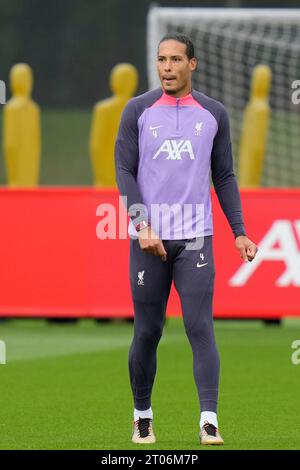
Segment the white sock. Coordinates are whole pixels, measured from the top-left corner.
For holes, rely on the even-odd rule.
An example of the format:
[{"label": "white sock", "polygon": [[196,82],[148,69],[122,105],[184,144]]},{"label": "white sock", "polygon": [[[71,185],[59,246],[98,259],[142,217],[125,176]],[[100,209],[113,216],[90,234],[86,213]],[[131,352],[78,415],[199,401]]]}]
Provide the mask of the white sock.
[{"label": "white sock", "polygon": [[204,426],[205,422],[206,421],[218,428],[217,414],[213,412],[207,411],[203,412],[201,412],[200,421],[200,428],[202,428]]},{"label": "white sock", "polygon": [[141,411],[136,409],[134,409],[134,421],[136,421],[140,418],[148,418],[153,419],[153,412],[151,406],[149,409]]}]

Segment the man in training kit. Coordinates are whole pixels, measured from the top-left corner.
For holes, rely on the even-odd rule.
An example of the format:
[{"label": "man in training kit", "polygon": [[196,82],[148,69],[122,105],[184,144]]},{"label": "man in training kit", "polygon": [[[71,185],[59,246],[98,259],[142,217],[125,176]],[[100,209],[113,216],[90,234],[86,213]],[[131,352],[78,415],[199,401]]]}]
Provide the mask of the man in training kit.
[{"label": "man in training kit", "polygon": [[253,261],[258,248],[245,234],[239,191],[233,169],[228,113],[221,103],[193,89],[191,85],[192,74],[197,66],[193,45],[189,38],[180,34],[167,34],[158,45],[157,68],[162,87],[131,99],[123,111],[115,148],[116,178],[120,194],[127,197],[126,202],[130,219],[130,280],[134,311],[134,336],[129,355],[130,378],[134,401],[134,423],[132,439],[133,443],[154,443],[153,416],[151,405],[151,395],[156,372],[156,351],[163,329],[166,308],[172,280],[180,298],[185,329],[192,348],[194,377],[200,401],[200,443],[205,444],[224,444],[218,430],[217,409],[219,378],[219,356],[215,341],[213,324],[212,305],[215,272],[212,245],[213,233],[210,188],[210,172],[219,201],[233,232],[236,247],[245,261]]}]

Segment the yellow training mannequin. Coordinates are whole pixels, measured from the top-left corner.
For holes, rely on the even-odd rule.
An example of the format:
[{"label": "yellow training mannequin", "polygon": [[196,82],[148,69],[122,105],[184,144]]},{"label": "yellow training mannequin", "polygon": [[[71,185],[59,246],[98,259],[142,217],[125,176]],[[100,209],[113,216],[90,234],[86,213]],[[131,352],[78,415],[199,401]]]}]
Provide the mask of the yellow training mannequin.
[{"label": "yellow training mannequin", "polygon": [[241,136],[239,168],[239,183],[241,187],[255,188],[260,186],[266,149],[268,126],[270,117],[269,94],[271,83],[272,75],[270,67],[266,65],[258,65],[254,68],[252,76],[250,100],[245,109]]},{"label": "yellow training mannequin", "polygon": [[114,149],[115,141],[120,119],[123,109],[128,101],[133,95],[137,87],[138,79],[138,74],[136,68],[132,65],[123,63],[115,66],[112,71],[110,77],[110,85],[113,93],[112,97],[97,103],[94,108],[89,146],[92,165],[94,182],[95,186],[106,186],[115,187],[114,153]]},{"label": "yellow training mannequin", "polygon": [[10,74],[10,82],[12,93],[12,97],[7,103],[4,108],[3,134],[4,148],[4,155],[7,171],[7,182],[10,187],[33,187],[38,184],[39,176],[41,147],[40,124],[40,114],[39,107],[31,98],[31,93],[33,84],[32,69],[26,64],[20,64],[13,65]]}]

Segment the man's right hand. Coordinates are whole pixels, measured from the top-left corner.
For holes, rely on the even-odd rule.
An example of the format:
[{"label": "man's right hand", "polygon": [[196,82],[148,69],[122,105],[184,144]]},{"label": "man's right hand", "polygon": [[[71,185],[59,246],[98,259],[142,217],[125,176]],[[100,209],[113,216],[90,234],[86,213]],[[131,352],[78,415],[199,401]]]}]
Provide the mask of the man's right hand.
[{"label": "man's right hand", "polygon": [[140,247],[143,251],[150,253],[157,256],[161,257],[162,261],[166,261],[167,257],[167,253],[164,247],[162,240],[158,236],[152,229],[149,225],[147,227],[141,230],[138,236]]}]

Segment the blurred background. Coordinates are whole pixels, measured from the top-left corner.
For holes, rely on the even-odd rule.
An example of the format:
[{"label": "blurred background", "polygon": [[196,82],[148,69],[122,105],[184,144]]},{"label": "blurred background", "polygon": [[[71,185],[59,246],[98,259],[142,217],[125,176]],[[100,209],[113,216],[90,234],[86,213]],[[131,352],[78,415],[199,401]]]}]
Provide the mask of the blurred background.
[{"label": "blurred background", "polygon": [[[14,63],[25,62],[32,67],[34,78],[33,99],[41,106],[42,120],[42,153],[40,177],[40,185],[91,185],[93,178],[88,156],[88,143],[93,105],[99,100],[106,98],[110,95],[109,76],[112,69],[117,63],[126,62],[133,64],[138,70],[139,78],[137,94],[147,91],[149,84],[147,57],[147,14],[152,3],[146,0],[115,0],[107,1],[53,0],[45,4],[37,0],[2,0],[0,7],[0,54],[1,60],[0,79],[7,83],[7,98],[10,98],[9,83],[9,72]],[[191,29],[186,30],[193,38],[200,61],[199,80],[194,84],[201,87],[202,91],[226,102],[226,94],[220,84],[209,84],[212,75],[208,70],[209,61],[212,67],[220,64],[218,57],[205,54],[205,45],[200,41],[209,39],[206,31],[196,37]],[[172,1],[159,2],[160,6],[201,7],[286,8],[299,6],[297,1],[247,1],[243,0],[219,1]],[[238,89],[241,96],[240,110],[244,108],[250,87],[250,69],[263,58],[261,52],[252,57],[248,65],[244,64],[251,40],[244,37],[238,54],[235,58],[236,63],[244,65],[244,81]],[[262,184],[270,186],[275,183],[282,185],[299,185],[298,175],[291,171],[288,179],[283,175],[280,179],[276,170],[267,171]],[[261,48],[269,48],[265,57],[271,65],[282,67],[282,57],[276,58],[276,37],[271,30],[269,40],[259,42]],[[0,158],[0,184],[6,183],[2,152]],[[298,53],[293,59],[293,70],[299,70],[299,48]],[[238,129],[234,134],[235,150],[237,150]],[[279,88],[283,79],[283,71],[279,70]],[[221,81],[222,68],[214,79]],[[299,143],[294,136],[290,145],[295,145]],[[271,90],[271,100],[277,83]],[[278,51],[286,55],[286,48]],[[273,142],[273,151],[278,144]],[[231,91],[236,86],[232,82]],[[293,41],[300,40],[298,35]],[[279,125],[277,120],[272,126]]]}]

